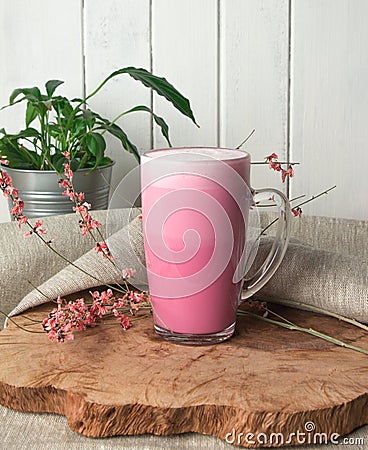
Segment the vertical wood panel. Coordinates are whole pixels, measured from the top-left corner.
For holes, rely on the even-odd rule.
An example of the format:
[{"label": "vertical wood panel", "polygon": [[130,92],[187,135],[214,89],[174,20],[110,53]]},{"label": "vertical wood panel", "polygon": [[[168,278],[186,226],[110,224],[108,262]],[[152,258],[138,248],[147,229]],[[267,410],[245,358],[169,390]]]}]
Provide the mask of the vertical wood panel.
[{"label": "vertical wood panel", "polygon": [[[82,75],[81,26],[81,2],[74,0],[66,0],[59,2],[44,0],[14,0],[7,2],[2,2],[0,12],[0,49],[2,70],[0,76],[0,106],[8,103],[9,96],[13,89],[18,87],[43,86],[48,79],[57,79],[64,80],[65,84],[58,89],[61,94],[73,96],[81,96],[83,83]],[[24,103],[13,108],[0,111],[0,128],[4,127],[9,132],[19,131],[24,125]],[[7,221],[9,217],[5,200],[1,196],[0,203],[0,222]]]},{"label": "vertical wood panel", "polygon": [[[175,110],[163,99],[155,96],[155,111],[166,119],[169,125],[173,146],[200,145],[216,145],[217,137],[217,0],[153,0],[152,7],[152,21],[153,69],[156,74],[165,77],[181,92],[190,100],[194,114],[201,128],[197,129],[193,123]],[[166,142],[155,127],[154,132],[154,144],[155,148],[168,146]]]},{"label": "vertical wood panel", "polygon": [[[149,0],[107,0],[102,2],[97,0],[86,0],[85,5],[85,55],[86,87],[87,93],[93,91],[108,74],[117,69],[128,66],[142,67],[150,70],[150,5]],[[108,119],[112,119],[122,112],[140,104],[150,106],[150,91],[131,78],[127,74],[111,80],[89,103],[91,107]],[[149,114],[137,112],[122,118],[117,122],[126,132],[134,144],[142,151],[150,148],[151,138],[151,123]],[[108,153],[116,162],[113,172],[112,188],[114,188],[118,183],[131,168],[137,165],[135,158],[123,150],[117,139],[108,137]],[[131,188],[137,190],[140,186],[137,178],[137,185]]]},{"label": "vertical wood panel", "polygon": [[[227,147],[235,147],[241,143],[254,127],[257,131],[243,148],[252,154],[252,160],[263,160],[265,155],[276,152],[281,160],[287,160],[288,83],[288,0],[221,0],[220,17],[220,36],[221,40],[220,57],[220,80],[221,86],[220,109],[220,145]],[[285,190],[285,185],[281,185],[279,174],[271,173],[266,166],[252,166],[252,185],[258,187],[275,186]]]},{"label": "vertical wood panel", "polygon": [[291,143],[292,157],[302,163],[299,171],[301,180],[294,184],[293,195],[301,193],[314,194],[331,185],[337,184],[338,188],[328,196],[314,202],[305,207],[304,213],[361,219],[368,219],[368,203],[367,199],[368,183],[366,164],[368,133],[367,121],[368,113],[368,54],[367,50],[368,34],[367,22],[368,12],[368,2],[364,0],[325,0],[321,3],[310,0],[292,2],[293,27],[292,32],[292,54]]}]

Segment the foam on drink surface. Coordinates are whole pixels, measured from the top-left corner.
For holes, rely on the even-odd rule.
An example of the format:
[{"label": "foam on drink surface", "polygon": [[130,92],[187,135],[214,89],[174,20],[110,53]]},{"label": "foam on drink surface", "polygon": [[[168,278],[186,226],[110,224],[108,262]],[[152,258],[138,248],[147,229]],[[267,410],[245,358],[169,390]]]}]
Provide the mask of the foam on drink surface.
[{"label": "foam on drink surface", "polygon": [[233,149],[205,148],[198,147],[198,148],[175,148],[156,150],[148,151],[143,156],[148,158],[169,157],[173,161],[183,162],[188,161],[210,161],[214,159],[217,160],[228,160],[248,157],[247,153],[240,150]]},{"label": "foam on drink surface", "polygon": [[174,189],[189,187],[202,190],[212,190],[214,186],[213,180],[226,187],[233,177],[239,176],[249,184],[249,178],[250,158],[248,153],[234,149],[206,148],[198,147],[196,148],[177,148],[154,150],[147,152],[142,155],[141,162],[142,186],[144,187],[153,183],[156,187]]}]

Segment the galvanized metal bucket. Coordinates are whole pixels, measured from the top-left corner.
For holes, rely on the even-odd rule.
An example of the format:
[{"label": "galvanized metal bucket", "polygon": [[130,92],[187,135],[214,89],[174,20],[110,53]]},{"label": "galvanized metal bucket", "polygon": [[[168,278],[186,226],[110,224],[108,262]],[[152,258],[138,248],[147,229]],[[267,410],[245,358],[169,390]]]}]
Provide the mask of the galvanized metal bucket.
[{"label": "galvanized metal bucket", "polygon": [[[43,217],[71,213],[74,205],[72,201],[66,196],[62,194],[64,189],[59,187],[58,182],[60,176],[54,171],[27,170],[21,169],[15,169],[7,167],[6,170],[13,181],[13,185],[19,192],[19,196],[24,202],[24,206],[23,213],[30,218]],[[107,209],[109,200],[109,195],[113,163],[99,168],[89,174],[90,169],[82,169],[74,172],[73,183],[74,187],[77,192],[84,192],[86,201],[92,205],[92,209],[96,210],[101,209]],[[9,208],[14,205],[9,200]]]}]

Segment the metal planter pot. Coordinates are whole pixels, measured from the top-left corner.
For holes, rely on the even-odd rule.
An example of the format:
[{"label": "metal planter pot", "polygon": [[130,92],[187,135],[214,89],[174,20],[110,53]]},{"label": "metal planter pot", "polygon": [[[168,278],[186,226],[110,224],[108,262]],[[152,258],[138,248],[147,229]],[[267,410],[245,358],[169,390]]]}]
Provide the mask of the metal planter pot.
[{"label": "metal planter pot", "polygon": [[[24,202],[24,206],[23,213],[30,218],[43,217],[71,213],[74,205],[68,197],[62,194],[64,189],[59,187],[58,182],[60,176],[54,171],[27,170],[21,169],[15,169],[7,167],[6,170],[13,181],[13,185],[19,192],[19,196]],[[82,169],[74,172],[73,183],[76,192],[84,192],[86,201],[92,205],[92,209],[96,210],[101,209],[107,209],[109,200],[109,195],[113,163],[99,168],[92,173],[88,173],[90,169]],[[9,200],[9,208],[14,205]]]}]

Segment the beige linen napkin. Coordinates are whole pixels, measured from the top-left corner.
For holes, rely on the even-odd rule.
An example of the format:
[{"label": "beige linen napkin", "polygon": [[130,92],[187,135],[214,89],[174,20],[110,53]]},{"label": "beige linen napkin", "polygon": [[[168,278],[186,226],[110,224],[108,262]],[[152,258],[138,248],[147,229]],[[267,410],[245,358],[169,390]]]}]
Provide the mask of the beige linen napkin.
[{"label": "beige linen napkin", "polygon": [[[295,239],[291,239],[283,262],[273,277],[259,293],[265,298],[281,298],[309,304],[368,323],[368,263],[364,257],[350,255],[343,253],[318,249]],[[71,265],[66,267],[27,295],[23,299],[11,313],[12,316],[54,298],[105,284],[113,284],[122,282],[121,272],[114,267],[111,262],[98,256],[93,249],[75,260],[74,264],[82,268],[92,276],[86,275]],[[135,284],[145,289],[147,281],[144,264],[143,242],[140,218],[135,218],[123,228],[110,236],[109,241],[110,248],[117,250],[116,264],[121,268],[136,268]],[[253,266],[258,267],[264,259],[269,249],[271,242],[271,238],[264,238]]]},{"label": "beige linen napkin", "polygon": [[[364,322],[368,322],[368,262],[362,258],[331,251],[323,250],[307,245],[296,239],[291,239],[283,261],[272,279],[260,290],[259,295],[267,299],[285,299],[303,303],[314,306],[351,318]],[[266,256],[271,244],[269,239],[261,241],[256,264],[263,260]]]}]

